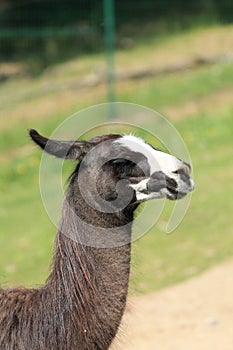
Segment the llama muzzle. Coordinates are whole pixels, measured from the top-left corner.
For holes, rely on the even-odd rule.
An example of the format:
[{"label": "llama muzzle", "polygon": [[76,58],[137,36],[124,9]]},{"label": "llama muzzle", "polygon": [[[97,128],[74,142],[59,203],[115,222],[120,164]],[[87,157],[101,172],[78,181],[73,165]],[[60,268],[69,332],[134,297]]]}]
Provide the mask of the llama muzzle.
[{"label": "llama muzzle", "polygon": [[194,189],[194,182],[190,174],[191,168],[188,164],[184,163],[184,165],[176,170],[172,171],[169,175],[160,170],[154,172],[150,177],[146,177],[142,179],[137,183],[131,182],[131,186],[136,192],[136,197],[138,201],[144,201],[157,198],[167,198],[171,200],[176,200],[182,198]]}]

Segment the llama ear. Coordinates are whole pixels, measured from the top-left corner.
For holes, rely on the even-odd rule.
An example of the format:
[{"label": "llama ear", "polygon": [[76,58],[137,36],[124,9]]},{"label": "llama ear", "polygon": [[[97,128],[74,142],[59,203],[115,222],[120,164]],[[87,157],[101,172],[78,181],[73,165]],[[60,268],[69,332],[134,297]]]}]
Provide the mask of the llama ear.
[{"label": "llama ear", "polygon": [[62,141],[49,139],[39,134],[36,130],[30,128],[29,133],[29,134],[33,141],[37,144],[44,150],[48,153],[55,156],[59,158],[77,160],[81,158],[90,150],[93,145],[90,142],[86,141]]}]

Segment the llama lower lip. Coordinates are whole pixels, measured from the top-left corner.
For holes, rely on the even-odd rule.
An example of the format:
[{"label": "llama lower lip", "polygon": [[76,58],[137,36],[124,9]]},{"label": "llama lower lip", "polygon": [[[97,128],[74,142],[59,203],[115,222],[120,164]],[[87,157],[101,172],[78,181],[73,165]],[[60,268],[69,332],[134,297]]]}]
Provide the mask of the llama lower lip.
[{"label": "llama lower lip", "polygon": [[176,200],[177,198],[177,196],[173,194],[169,193],[168,192],[167,199],[172,200]]},{"label": "llama lower lip", "polygon": [[167,198],[171,200],[178,200],[186,196],[187,193],[175,191],[170,189],[167,190],[169,191],[168,194]]},{"label": "llama lower lip", "polygon": [[167,188],[168,192],[167,198],[171,200],[175,200],[179,198],[182,198],[180,197],[179,196],[179,192],[172,188]]}]

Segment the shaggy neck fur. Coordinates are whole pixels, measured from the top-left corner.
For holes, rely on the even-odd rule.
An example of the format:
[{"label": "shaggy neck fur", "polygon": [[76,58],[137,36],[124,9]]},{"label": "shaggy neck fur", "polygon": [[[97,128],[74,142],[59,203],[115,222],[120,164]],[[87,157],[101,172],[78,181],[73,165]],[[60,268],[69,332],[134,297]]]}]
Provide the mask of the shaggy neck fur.
[{"label": "shaggy neck fur", "polygon": [[[56,239],[51,273],[45,285],[39,289],[16,289],[0,290],[0,350],[26,350],[31,349],[42,350],[103,350],[108,349],[118,329],[124,309],[127,295],[130,264],[130,244],[112,248],[95,248],[75,242],[80,235],[89,236],[92,232],[82,232],[82,227],[78,229],[72,213],[77,213],[84,220],[94,224],[98,221],[101,227],[108,227],[110,222],[115,226],[132,221],[133,210],[129,210],[125,213],[108,214],[98,212],[87,206],[86,202],[79,196],[72,177],[63,206],[63,212],[59,230]],[[129,226],[124,234],[130,235],[131,227]],[[88,208],[88,218],[86,213]]]}]

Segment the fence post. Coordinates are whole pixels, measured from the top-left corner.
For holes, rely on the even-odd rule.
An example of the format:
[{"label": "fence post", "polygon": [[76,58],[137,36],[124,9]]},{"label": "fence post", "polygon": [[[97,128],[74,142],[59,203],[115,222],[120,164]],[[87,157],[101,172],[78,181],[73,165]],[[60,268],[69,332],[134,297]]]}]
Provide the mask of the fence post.
[{"label": "fence post", "polygon": [[[104,34],[105,38],[106,60],[107,67],[106,72],[107,94],[107,102],[116,102],[115,83],[115,64],[114,60],[115,50],[115,0],[104,0]],[[111,120],[115,119],[116,115],[115,105],[110,103],[109,118]]]}]

